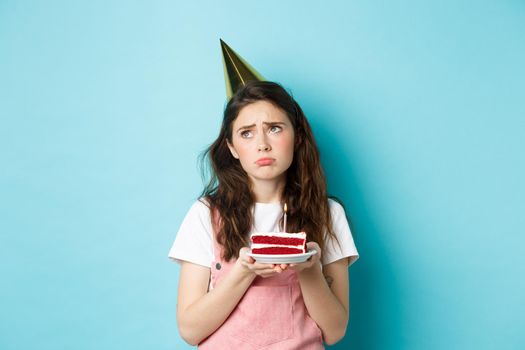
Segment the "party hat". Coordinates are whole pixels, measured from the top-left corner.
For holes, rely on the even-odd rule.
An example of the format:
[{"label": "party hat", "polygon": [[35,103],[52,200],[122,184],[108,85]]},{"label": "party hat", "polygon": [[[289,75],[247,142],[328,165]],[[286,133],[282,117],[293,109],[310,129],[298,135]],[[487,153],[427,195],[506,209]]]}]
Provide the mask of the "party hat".
[{"label": "party hat", "polygon": [[237,90],[248,82],[251,81],[263,81],[266,79],[259,73],[240,56],[233,50],[220,38],[220,43],[221,45],[225,79],[227,96],[229,100]]}]

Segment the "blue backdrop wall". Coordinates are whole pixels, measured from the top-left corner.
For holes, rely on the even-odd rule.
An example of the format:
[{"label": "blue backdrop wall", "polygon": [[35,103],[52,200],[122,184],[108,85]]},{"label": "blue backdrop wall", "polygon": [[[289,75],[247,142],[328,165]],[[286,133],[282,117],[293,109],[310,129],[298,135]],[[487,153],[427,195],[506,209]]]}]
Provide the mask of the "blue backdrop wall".
[{"label": "blue backdrop wall", "polygon": [[311,121],[320,146],[331,193],[344,199],[361,258],[351,269],[351,319],[346,338],[333,349],[524,349],[525,281],[524,235],[525,217],[525,142],[525,4],[521,1],[238,1],[5,1],[0,1],[0,279],[0,348],[4,350],[27,349],[189,349],[177,334],[175,313],[179,267],[166,258],[180,222],[202,186],[195,159],[217,134],[225,97],[219,38],[223,39],[269,79],[279,81],[292,91]]}]

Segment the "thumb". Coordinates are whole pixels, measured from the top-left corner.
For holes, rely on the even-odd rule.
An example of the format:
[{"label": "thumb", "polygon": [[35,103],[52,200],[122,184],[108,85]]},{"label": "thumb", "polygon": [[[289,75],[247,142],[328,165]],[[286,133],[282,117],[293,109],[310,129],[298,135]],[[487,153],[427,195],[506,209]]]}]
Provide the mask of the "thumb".
[{"label": "thumb", "polygon": [[249,256],[245,255],[251,250],[247,247],[242,247],[239,251],[239,258],[246,260],[250,261],[248,262],[252,262],[253,258]]}]

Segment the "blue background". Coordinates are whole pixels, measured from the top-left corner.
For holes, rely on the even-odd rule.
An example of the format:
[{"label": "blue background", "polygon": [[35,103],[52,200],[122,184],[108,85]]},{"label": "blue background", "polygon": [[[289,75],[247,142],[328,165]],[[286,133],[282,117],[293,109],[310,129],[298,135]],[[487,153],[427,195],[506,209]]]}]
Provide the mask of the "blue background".
[{"label": "blue background", "polygon": [[166,257],[182,218],[202,188],[196,157],[217,135],[226,96],[218,38],[222,38],[268,79],[279,81],[290,89],[309,117],[319,143],[331,193],[344,199],[361,258],[351,269],[351,318],[346,337],[335,349],[523,349],[525,345],[525,259],[523,254],[525,217],[525,141],[525,4],[519,0],[481,1],[206,1],[0,1],[0,279],[0,349],[190,349],[178,336],[175,317],[178,266]]}]

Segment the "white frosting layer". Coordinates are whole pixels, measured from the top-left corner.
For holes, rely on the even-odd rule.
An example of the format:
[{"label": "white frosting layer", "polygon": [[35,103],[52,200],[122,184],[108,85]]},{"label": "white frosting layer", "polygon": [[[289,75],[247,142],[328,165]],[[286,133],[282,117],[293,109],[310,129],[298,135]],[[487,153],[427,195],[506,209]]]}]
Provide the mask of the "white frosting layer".
[{"label": "white frosting layer", "polygon": [[270,247],[278,247],[295,248],[301,250],[305,249],[303,245],[283,245],[271,244],[267,244],[253,243],[251,246],[252,249],[258,249]]},{"label": "white frosting layer", "polygon": [[304,232],[295,233],[277,232],[270,232],[264,233],[266,232],[255,232],[251,234],[251,237],[258,236],[270,236],[284,238],[295,238],[306,239],[306,233]]}]

